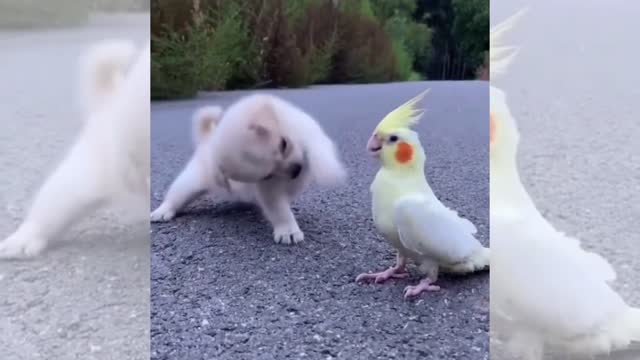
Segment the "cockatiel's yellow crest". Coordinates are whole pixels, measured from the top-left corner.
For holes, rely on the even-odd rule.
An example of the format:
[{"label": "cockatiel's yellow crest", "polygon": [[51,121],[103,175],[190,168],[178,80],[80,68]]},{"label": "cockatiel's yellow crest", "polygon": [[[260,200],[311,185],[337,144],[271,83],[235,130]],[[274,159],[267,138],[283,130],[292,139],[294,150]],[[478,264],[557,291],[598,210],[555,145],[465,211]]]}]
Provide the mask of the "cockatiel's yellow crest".
[{"label": "cockatiel's yellow crest", "polygon": [[[504,98],[504,92],[490,85],[490,119],[489,134],[491,154],[493,159],[497,152],[507,152],[512,151],[515,157],[515,149],[507,149],[516,145],[518,136],[517,128],[513,122]],[[519,48],[511,46],[503,46],[503,37],[524,14],[528,11],[528,7],[519,11],[502,22],[490,29],[490,76],[492,80],[498,75],[505,73],[511,62],[518,52]]]},{"label": "cockatiel's yellow crest", "polygon": [[504,35],[528,10],[528,8],[524,8],[504,21],[490,29],[490,74],[491,78],[504,72],[518,51],[518,47],[507,46],[503,46],[501,42]]},{"label": "cockatiel's yellow crest", "polygon": [[416,125],[424,113],[424,110],[416,108],[416,104],[423,99],[426,94],[431,90],[427,89],[415,97],[395,109],[386,115],[377,126],[375,130],[377,132],[379,131],[385,133],[393,131],[395,129],[407,129],[414,125]]}]

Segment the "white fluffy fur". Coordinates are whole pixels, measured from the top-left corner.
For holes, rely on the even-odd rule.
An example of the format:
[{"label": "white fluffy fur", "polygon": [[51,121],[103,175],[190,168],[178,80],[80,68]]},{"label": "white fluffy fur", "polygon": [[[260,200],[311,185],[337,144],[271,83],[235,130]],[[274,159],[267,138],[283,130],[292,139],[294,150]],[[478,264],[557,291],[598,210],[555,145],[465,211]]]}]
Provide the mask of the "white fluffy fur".
[{"label": "white fluffy fur", "polygon": [[[50,240],[100,206],[112,201],[133,198],[148,203],[149,190],[150,72],[150,49],[148,43],[135,59],[135,46],[127,41],[107,41],[92,47],[82,59],[80,66],[80,83],[86,115],[85,125],[66,157],[46,181],[37,194],[29,212],[20,227],[0,244],[0,258],[17,258],[37,255],[46,247]],[[131,61],[135,60],[129,71],[126,70]]]},{"label": "white fluffy fur", "polygon": [[[202,194],[209,193],[226,196],[233,200],[256,203],[273,227],[273,235],[276,243],[298,243],[305,238],[290,208],[291,203],[314,179],[317,184],[328,186],[341,184],[346,178],[346,172],[337,154],[334,144],[314,118],[289,102],[271,95],[255,94],[240,99],[223,112],[221,108],[213,106],[202,108],[195,112],[193,122],[193,136],[196,148],[192,158],[171,185],[162,204],[151,213],[151,221],[169,221],[191,201]],[[286,173],[293,163],[301,163],[303,169],[298,177],[292,178]],[[288,139],[284,156],[279,148],[283,138]],[[258,161],[251,162],[242,157],[241,153],[248,153]]]}]

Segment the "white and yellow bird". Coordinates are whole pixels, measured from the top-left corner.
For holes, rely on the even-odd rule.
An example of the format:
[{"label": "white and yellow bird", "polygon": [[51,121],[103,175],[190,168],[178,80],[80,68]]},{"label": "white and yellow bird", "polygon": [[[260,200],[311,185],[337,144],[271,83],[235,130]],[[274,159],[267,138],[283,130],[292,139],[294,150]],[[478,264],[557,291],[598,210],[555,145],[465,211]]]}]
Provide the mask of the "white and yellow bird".
[{"label": "white and yellow bird", "polygon": [[[582,248],[579,240],[568,236],[557,230],[542,216],[520,180],[516,159],[519,137],[516,121],[510,112],[504,92],[492,86],[490,90],[490,236],[493,250],[490,299],[492,328],[499,328],[506,339],[506,346],[526,360],[542,360],[547,348],[563,355],[580,355],[593,356],[627,348],[634,342],[640,342],[640,309],[630,307],[609,284],[617,277],[615,271],[607,261],[599,255]],[[491,78],[505,71],[516,49],[500,45],[501,38],[524,12],[522,11],[490,30]]]},{"label": "white and yellow bird", "polygon": [[426,180],[424,169],[426,155],[416,132],[410,129],[423,116],[423,111],[415,107],[429,89],[387,114],[378,125],[368,142],[368,151],[380,160],[381,167],[371,185],[373,218],[376,228],[382,235],[397,251],[397,260],[395,266],[378,273],[367,273],[357,276],[356,281],[372,279],[377,283],[383,282],[391,278],[408,278],[406,268],[407,260],[413,260],[421,273],[427,273],[417,286],[407,286],[404,291],[405,297],[415,296],[424,291],[440,290],[436,284],[440,267],[446,272],[457,273],[467,273],[488,268],[490,261],[490,250],[482,245],[474,236],[477,228],[468,220],[460,217],[456,211],[450,209],[439,201]]}]

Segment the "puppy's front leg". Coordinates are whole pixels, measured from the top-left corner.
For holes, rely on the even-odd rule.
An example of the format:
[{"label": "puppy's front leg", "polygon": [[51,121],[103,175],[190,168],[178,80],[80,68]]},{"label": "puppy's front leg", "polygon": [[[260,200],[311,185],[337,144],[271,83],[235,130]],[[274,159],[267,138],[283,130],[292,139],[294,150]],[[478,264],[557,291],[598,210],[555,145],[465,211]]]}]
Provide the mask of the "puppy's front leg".
[{"label": "puppy's front leg", "polygon": [[291,244],[292,243],[298,243],[304,240],[304,235],[299,226],[291,210],[289,200],[285,193],[277,188],[271,188],[268,186],[269,182],[263,182],[258,184],[258,192],[257,200],[265,216],[273,226],[274,232],[274,241],[277,243]]},{"label": "puppy's front leg", "polygon": [[110,174],[104,172],[103,163],[99,163],[89,156],[87,142],[80,142],[71,151],[65,160],[52,174],[38,192],[26,218],[17,230],[0,244],[0,258],[23,258],[38,255],[47,245],[51,238],[57,235],[69,226],[78,221],[107,200],[110,192]]},{"label": "puppy's front leg", "polygon": [[205,174],[201,164],[197,156],[193,156],[183,170],[173,182],[170,187],[161,205],[152,212],[150,217],[152,222],[168,221],[174,218],[176,213],[198,197],[206,192],[207,188],[207,183]]}]

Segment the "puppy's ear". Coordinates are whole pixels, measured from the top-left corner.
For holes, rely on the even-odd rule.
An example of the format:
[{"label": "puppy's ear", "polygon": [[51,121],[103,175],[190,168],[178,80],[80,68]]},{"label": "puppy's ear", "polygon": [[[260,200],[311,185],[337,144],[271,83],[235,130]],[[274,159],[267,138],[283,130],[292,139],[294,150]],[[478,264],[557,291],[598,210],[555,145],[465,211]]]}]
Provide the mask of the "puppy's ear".
[{"label": "puppy's ear", "polygon": [[265,102],[256,107],[254,110],[252,118],[249,124],[249,129],[256,134],[259,139],[266,140],[270,139],[277,130],[277,116],[271,104],[267,102]]}]

